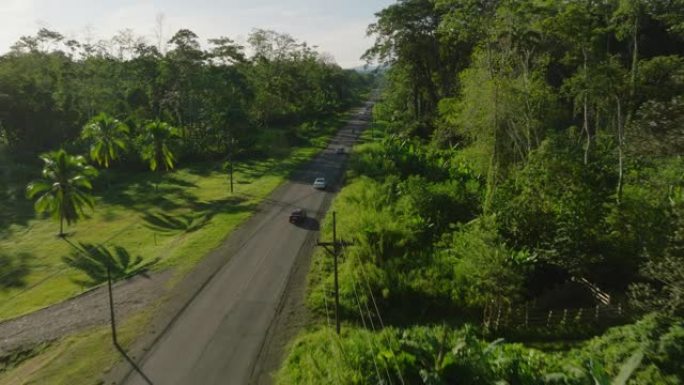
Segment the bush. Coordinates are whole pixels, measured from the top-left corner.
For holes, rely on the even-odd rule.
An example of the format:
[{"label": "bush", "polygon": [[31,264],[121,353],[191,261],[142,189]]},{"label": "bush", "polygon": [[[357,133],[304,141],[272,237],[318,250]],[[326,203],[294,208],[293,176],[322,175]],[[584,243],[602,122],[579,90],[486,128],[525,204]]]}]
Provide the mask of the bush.
[{"label": "bush", "polygon": [[470,326],[455,329],[444,326],[421,326],[402,329],[390,328],[374,333],[364,329],[345,327],[341,338],[328,329],[322,329],[300,336],[293,344],[283,366],[277,376],[277,384],[321,384],[325,383],[354,384],[394,383],[439,385],[444,384],[517,384],[524,385],[547,384],[587,385],[608,383],[620,373],[627,374],[628,384],[643,385],[678,384],[684,379],[681,363],[683,358],[684,327],[683,322],[652,315],[633,325],[611,329],[606,335],[590,341],[586,346],[563,353],[546,353],[517,344],[506,343],[501,340],[489,342],[478,337],[478,331]]},{"label": "bush", "polygon": [[460,229],[444,239],[443,243],[448,247],[447,253],[449,262],[444,265],[451,265],[453,274],[450,286],[452,299],[457,303],[467,306],[481,307],[491,302],[503,303],[511,303],[520,299],[522,294],[524,270],[529,263],[529,256],[525,253],[515,251],[507,247],[502,243],[493,227],[491,218],[483,218],[460,227]]},{"label": "bush", "polygon": [[605,162],[595,161],[588,165],[583,164],[581,147],[563,136],[546,141],[530,155],[528,164],[511,177],[498,191],[494,206],[499,231],[513,248],[530,250],[539,256],[539,260],[558,266],[580,275],[588,275],[593,265],[601,261],[603,250],[601,234],[605,233],[607,209],[614,200],[615,173]]}]

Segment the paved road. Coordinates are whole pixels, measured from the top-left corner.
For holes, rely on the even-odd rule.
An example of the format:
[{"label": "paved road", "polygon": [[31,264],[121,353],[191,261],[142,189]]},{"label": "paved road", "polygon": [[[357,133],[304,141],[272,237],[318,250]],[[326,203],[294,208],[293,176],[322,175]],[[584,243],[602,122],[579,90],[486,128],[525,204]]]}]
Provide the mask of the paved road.
[{"label": "paved road", "polygon": [[[318,219],[311,219],[299,226],[288,224],[288,216],[293,207],[301,207],[319,218],[323,215],[324,203],[334,191],[319,191],[312,189],[311,184],[316,176],[324,176],[332,183],[342,175],[346,155],[335,154],[335,149],[344,146],[347,152],[368,120],[367,106],[355,113],[347,126],[341,130],[324,151],[268,199],[270,203],[258,226],[259,230],[237,251],[193,300],[146,356],[142,364],[142,371],[156,385],[193,384],[247,384],[268,329],[276,313],[290,273],[296,261],[299,250],[318,228]],[[148,384],[138,373],[132,372],[123,383],[127,384]]]}]

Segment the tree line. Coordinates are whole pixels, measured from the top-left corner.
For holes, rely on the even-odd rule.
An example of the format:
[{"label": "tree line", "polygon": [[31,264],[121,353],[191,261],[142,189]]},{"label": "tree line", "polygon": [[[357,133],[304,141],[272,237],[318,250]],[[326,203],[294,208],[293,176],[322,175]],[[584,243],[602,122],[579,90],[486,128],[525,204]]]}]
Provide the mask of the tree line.
[{"label": "tree line", "polygon": [[227,37],[208,39],[205,49],[196,34],[186,28],[176,32],[167,43],[155,46],[125,30],[110,39],[97,42],[69,40],[56,31],[42,29],[34,36],[22,36],[0,60],[0,154],[16,162],[33,165],[38,154],[43,163],[42,178],[27,185],[27,196],[36,200],[35,209],[52,213],[59,220],[61,236],[65,223],[76,221],[93,202],[89,194],[97,170],[88,163],[95,163],[101,168],[117,167],[131,169],[172,170],[180,158],[188,161],[233,159],[235,153],[260,155],[259,137],[267,130],[279,130],[296,141],[302,132],[297,127],[305,122],[308,130],[316,128],[316,120],[324,120],[358,102],[361,92],[369,87],[371,76],[340,68],[331,57],[288,35],[267,30],[255,29],[247,39],[252,56],[247,55],[246,48]]},{"label": "tree line", "polygon": [[[417,153],[437,153],[467,165],[481,185],[475,216],[479,229],[466,225],[467,231],[489,234],[479,241],[444,227],[441,247],[463,249],[464,242],[486,243],[504,251],[499,262],[480,267],[492,270],[491,283],[505,275],[512,279],[508,292],[503,285],[481,284],[490,299],[512,301],[534,298],[571,277],[584,277],[619,296],[647,281],[659,292],[676,279],[662,277],[671,273],[672,258],[684,258],[681,254],[684,174],[682,113],[684,84],[684,1],[611,0],[607,1],[582,0],[566,1],[402,0],[382,10],[368,30],[377,40],[365,56],[388,64],[385,97],[376,109],[377,119],[386,120],[395,136],[412,145],[404,148]],[[408,171],[434,181],[444,180],[443,172]]]},{"label": "tree line", "polygon": [[319,119],[354,103],[367,79],[354,71],[341,69],[330,57],[286,34],[256,28],[247,39],[252,54],[247,56],[245,47],[226,37],[212,38],[204,46],[195,32],[185,29],[178,30],[166,44],[155,47],[126,29],[110,39],[97,42],[69,40],[58,32],[42,29],[34,36],[22,36],[0,60],[0,141],[15,156],[30,160],[36,154],[62,146],[76,146],[82,127],[97,115],[103,113],[119,120],[128,127],[130,136],[136,137],[150,121],[160,121],[178,129],[179,151],[184,157],[201,159],[226,153],[232,137],[247,147],[254,141],[253,128],[292,125],[307,120]]},{"label": "tree line", "polygon": [[[684,2],[677,0],[569,0],[400,0],[377,13],[368,31],[377,40],[364,56],[385,64],[383,97],[374,108],[375,132],[382,132],[381,138],[357,147],[351,157],[348,183],[332,205],[338,212],[355,214],[338,216],[337,232],[353,246],[346,247],[339,268],[340,302],[347,330],[339,338],[323,330],[304,334],[293,347],[281,371],[280,383],[314,383],[334,380],[344,383],[403,383],[447,384],[454,383],[586,384],[595,383],[681,384],[682,349],[664,349],[664,338],[682,344],[684,256],[684,144],[682,91],[684,86]],[[549,330],[508,330],[501,336],[482,329],[472,333],[466,323],[480,324],[484,308],[507,309],[532,305],[550,312],[593,305],[595,288],[627,306],[635,321],[648,312],[657,312],[634,324],[608,331],[574,322],[570,335],[574,339],[597,336],[581,348],[546,355],[523,346],[496,341],[480,350],[481,338],[509,337],[523,342],[566,341],[568,337]],[[323,318],[333,283],[332,263],[327,257],[314,258],[307,302]],[[376,301],[387,329],[371,334],[368,326],[379,319],[363,315],[365,307]],[[369,292],[357,289],[364,276],[369,277]],[[472,337],[449,342],[453,334],[471,333]],[[338,370],[331,368],[336,361],[347,362]],[[529,367],[532,357],[547,357]]]}]

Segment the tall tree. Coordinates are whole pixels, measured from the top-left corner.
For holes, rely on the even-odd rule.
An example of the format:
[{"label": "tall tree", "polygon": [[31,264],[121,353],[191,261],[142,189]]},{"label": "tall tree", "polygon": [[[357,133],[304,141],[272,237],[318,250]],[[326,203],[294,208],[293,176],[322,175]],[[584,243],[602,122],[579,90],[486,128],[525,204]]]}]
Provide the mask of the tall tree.
[{"label": "tall tree", "polygon": [[439,44],[436,32],[440,22],[440,12],[436,11],[433,2],[428,0],[402,0],[379,12],[377,22],[369,26],[367,35],[376,35],[376,42],[363,56],[368,60],[376,60],[402,69],[407,76],[406,80],[410,85],[410,98],[409,105],[414,118],[420,120],[431,116],[435,111],[439,97],[439,89],[433,75],[438,69],[440,60]]},{"label": "tall tree", "polygon": [[643,17],[646,10],[646,2],[643,0],[620,0],[619,5],[614,16],[614,27],[616,30],[616,36],[622,40],[629,40],[630,51],[631,55],[629,88],[628,97],[623,103],[621,96],[616,96],[617,110],[617,137],[619,177],[617,188],[617,198],[618,204],[622,199],[624,180],[624,161],[625,133],[624,127],[630,125],[633,115],[637,108],[636,104],[637,80],[639,60],[639,39],[641,23]]},{"label": "tall tree", "polygon": [[44,166],[42,173],[43,179],[29,183],[27,187],[27,198],[32,199],[37,198],[35,206],[36,212],[48,212],[58,219],[60,224],[59,236],[64,236],[64,222],[73,223],[83,216],[85,208],[93,208],[93,200],[88,190],[93,189],[90,179],[98,173],[92,166],[87,165],[85,158],[81,156],[71,156],[64,149],[41,155]]},{"label": "tall tree", "polygon": [[179,136],[177,129],[164,122],[158,121],[154,121],[147,124],[143,127],[143,135],[142,158],[148,162],[151,170],[163,169],[168,171],[174,168],[175,162],[175,156],[170,148],[172,141]]},{"label": "tall tree", "polygon": [[84,126],[81,137],[90,142],[90,157],[99,164],[107,168],[109,167],[111,162],[115,160],[119,157],[121,151],[126,149],[126,141],[129,130],[128,126],[116,119],[104,113],[101,113],[92,119],[89,123]]},{"label": "tall tree", "polygon": [[562,48],[562,53],[559,53],[561,62],[576,69],[574,75],[566,79],[564,90],[572,98],[575,112],[581,111],[582,121],[582,130],[586,138],[584,156],[584,164],[588,163],[598,127],[592,123],[592,115],[597,121],[600,113],[597,106],[599,97],[595,94],[600,91],[600,87],[596,87],[596,80],[591,75],[596,73],[591,71],[595,64],[601,61],[607,54],[605,45],[601,44],[606,38],[604,14],[605,3],[601,3],[593,0],[584,0],[558,5],[558,12],[544,21],[545,29]]}]

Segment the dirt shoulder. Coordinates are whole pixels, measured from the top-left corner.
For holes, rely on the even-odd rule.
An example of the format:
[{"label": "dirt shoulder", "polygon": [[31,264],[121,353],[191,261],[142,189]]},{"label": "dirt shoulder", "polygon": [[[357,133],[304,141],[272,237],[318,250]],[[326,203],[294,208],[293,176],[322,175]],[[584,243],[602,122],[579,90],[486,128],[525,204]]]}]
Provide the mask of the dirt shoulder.
[{"label": "dirt shoulder", "polygon": [[[63,302],[40,310],[24,316],[9,320],[0,323],[0,358],[17,350],[28,349],[37,344],[53,341],[71,333],[92,326],[106,323],[110,320],[109,301],[106,286],[102,286]],[[172,275],[169,271],[163,271],[145,276],[141,275],[115,284],[113,288],[115,293],[115,309],[118,316],[124,318],[150,305],[158,299],[159,293],[164,291],[166,283]]]}]

